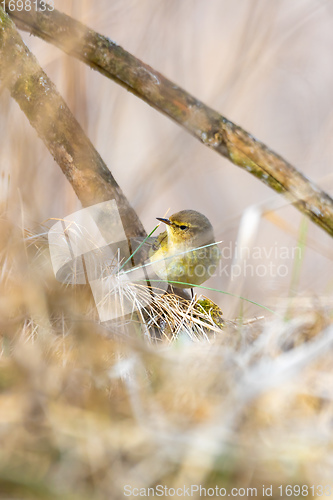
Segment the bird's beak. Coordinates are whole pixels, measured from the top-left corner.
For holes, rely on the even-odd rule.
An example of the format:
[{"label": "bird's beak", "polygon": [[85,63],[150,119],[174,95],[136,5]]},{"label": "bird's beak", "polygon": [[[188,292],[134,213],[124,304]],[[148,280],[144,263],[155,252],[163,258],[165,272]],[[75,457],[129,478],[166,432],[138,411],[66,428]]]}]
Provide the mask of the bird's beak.
[{"label": "bird's beak", "polygon": [[168,225],[172,225],[172,223],[169,219],[163,218],[158,218],[156,219]]}]

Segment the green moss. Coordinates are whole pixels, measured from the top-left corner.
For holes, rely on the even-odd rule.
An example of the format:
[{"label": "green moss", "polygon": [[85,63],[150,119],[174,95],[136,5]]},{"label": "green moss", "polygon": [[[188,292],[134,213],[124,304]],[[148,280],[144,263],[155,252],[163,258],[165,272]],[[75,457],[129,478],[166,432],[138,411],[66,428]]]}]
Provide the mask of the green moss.
[{"label": "green moss", "polygon": [[230,159],[233,163],[246,170],[253,175],[279,193],[284,193],[286,190],[281,183],[280,183],[273,177],[269,174],[265,172],[263,168],[253,161],[246,155],[236,148],[232,149],[231,150],[230,145],[228,150]]},{"label": "green moss", "polygon": [[221,327],[225,324],[222,318],[223,313],[219,307],[214,302],[207,298],[202,298],[204,299],[200,299],[195,303],[194,308],[195,309],[199,312],[203,313],[204,312],[209,315],[210,315],[215,324],[219,327]]}]

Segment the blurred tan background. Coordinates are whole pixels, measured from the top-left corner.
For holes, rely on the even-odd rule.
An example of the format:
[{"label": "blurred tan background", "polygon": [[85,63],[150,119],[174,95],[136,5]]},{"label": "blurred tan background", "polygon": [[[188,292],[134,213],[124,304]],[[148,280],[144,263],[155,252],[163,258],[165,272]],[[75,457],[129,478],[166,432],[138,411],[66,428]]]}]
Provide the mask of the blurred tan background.
[{"label": "blurred tan background", "polygon": [[[333,19],[333,6],[329,1],[299,0],[239,0],[232,2],[225,0],[97,0],[55,0],[54,7],[80,20],[95,30],[107,36],[268,145],[329,193],[333,195],[332,155]],[[306,249],[300,263],[299,280],[295,278],[294,248],[297,247],[302,216],[272,191],[247,173],[205,147],[174,123],[114,83],[41,40],[23,33],[24,40],[55,84],[141,218],[147,231],[151,231],[159,217],[187,208],[198,210],[207,215],[215,227],[216,239],[234,250],[241,240],[248,248],[275,249],[269,257],[259,259],[251,254],[246,263],[253,265],[254,272],[231,279],[232,259],[228,251],[223,262],[226,268],[206,285],[235,293],[272,307],[292,292],[305,300],[321,300],[324,308],[333,289],[332,240],[309,221],[306,239]],[[81,207],[71,187],[19,108],[5,90],[0,94],[0,137],[1,203],[20,226],[32,228],[49,218],[61,218]],[[226,315],[239,315],[239,302],[215,292],[202,291],[219,303]],[[259,216],[262,208],[276,208],[279,225]],[[241,312],[248,316],[262,314],[259,307],[245,303]],[[267,268],[270,262],[287,272],[273,275]],[[262,277],[256,271],[259,263],[267,267],[261,269]]]}]

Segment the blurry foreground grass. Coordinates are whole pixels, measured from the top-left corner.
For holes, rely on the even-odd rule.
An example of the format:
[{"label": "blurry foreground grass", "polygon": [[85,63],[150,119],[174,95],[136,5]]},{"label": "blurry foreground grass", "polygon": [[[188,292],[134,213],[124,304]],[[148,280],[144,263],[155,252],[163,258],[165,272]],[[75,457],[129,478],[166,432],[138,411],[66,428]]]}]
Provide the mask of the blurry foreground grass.
[{"label": "blurry foreground grass", "polygon": [[[2,346],[0,366],[0,498],[56,498],[83,499],[122,498],[136,488],[153,488],[160,485],[176,488],[193,485],[216,488],[257,488],[257,496],[262,497],[262,485],[273,485],[273,497],[279,497],[278,485],[307,485],[330,484],[333,456],[333,340],[332,307],[311,306],[307,308],[290,310],[287,321],[279,316],[243,325],[226,321],[223,327],[192,338],[180,328],[176,338],[163,342],[147,342],[148,336],[138,334],[138,326],[131,323],[102,325],[98,323],[90,292],[84,287],[65,287],[54,280],[46,247],[37,246],[6,219],[1,219],[1,290],[0,307]],[[176,303],[168,307],[176,314]]]}]

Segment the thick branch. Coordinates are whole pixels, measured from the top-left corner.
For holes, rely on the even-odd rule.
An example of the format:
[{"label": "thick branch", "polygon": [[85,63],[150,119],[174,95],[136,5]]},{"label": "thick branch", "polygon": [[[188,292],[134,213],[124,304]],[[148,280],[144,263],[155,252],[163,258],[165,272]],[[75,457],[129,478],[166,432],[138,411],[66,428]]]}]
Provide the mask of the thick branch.
[{"label": "thick branch", "polygon": [[143,226],[102,159],[89,140],[52,83],[22,40],[13,23],[0,6],[0,79],[1,85],[8,88],[12,96],[16,100],[66,176],[72,185],[83,206],[87,206],[115,198],[120,213],[127,237],[144,236],[145,232]]},{"label": "thick branch", "polygon": [[109,39],[89,29],[84,25],[57,11],[32,12],[9,12],[19,27],[28,31],[59,47],[67,53],[83,61],[90,66],[120,84],[158,110],[171,118],[181,125],[204,144],[255,176],[276,191],[285,195],[302,212],[331,235],[333,235],[333,201],[330,197],[295,168],[248,133],[171,82],[162,75],[127,52]]}]

